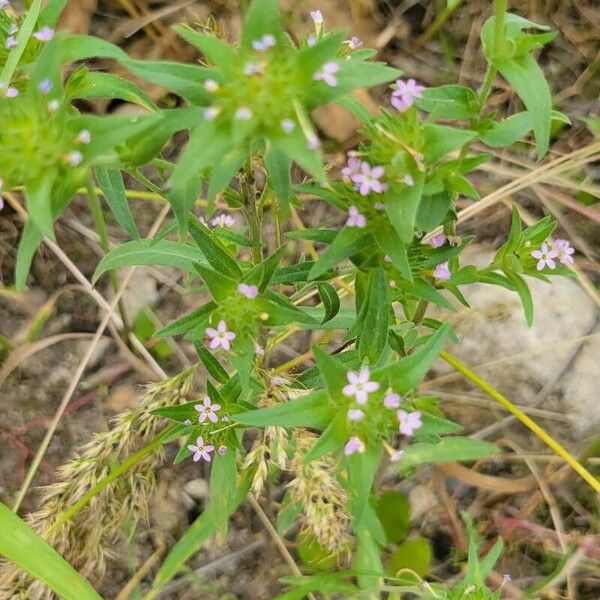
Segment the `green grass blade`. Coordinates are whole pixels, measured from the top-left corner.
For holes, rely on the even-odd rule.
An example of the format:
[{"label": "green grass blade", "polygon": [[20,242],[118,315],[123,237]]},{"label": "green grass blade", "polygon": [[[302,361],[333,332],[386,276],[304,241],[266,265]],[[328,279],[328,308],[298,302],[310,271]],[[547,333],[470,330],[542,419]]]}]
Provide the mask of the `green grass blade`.
[{"label": "green grass blade", "polygon": [[86,579],[74,570],[45,540],[29,527],[14,513],[5,505],[0,502],[0,550],[0,554],[16,564],[37,579],[44,583],[61,597],[67,600],[102,600]]}]

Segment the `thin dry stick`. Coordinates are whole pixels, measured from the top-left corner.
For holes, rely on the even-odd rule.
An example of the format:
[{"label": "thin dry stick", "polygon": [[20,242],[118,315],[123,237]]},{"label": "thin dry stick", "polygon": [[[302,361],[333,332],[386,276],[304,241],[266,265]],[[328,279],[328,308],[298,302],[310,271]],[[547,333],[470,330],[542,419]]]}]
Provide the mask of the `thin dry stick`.
[{"label": "thin dry stick", "polygon": [[[252,494],[249,494],[247,499],[274,542],[282,556],[295,576],[302,576],[301,572],[289,551],[277,531],[264,511],[258,502]],[[306,595],[311,600],[317,600],[311,592]]]},{"label": "thin dry stick", "polygon": [[150,556],[144,563],[134,574],[129,580],[116,597],[115,600],[128,600],[128,599],[142,580],[150,571],[162,556],[165,550],[165,546],[161,543],[157,549]]},{"label": "thin dry stick", "polygon": [[[135,270],[134,266],[127,273],[120,288],[115,295],[95,333],[93,338],[60,403],[32,462],[14,503],[13,510],[17,512],[27,492],[43,458],[65,410],[66,409],[93,354],[97,345],[110,321],[116,306],[127,286]],[[153,237],[170,210],[170,206],[165,206],[154,223],[148,237]],[[44,240],[53,251],[56,246],[57,256],[63,256],[70,264],[71,262],[57,245],[49,240]],[[157,364],[159,377],[166,378],[166,373]],[[75,266],[75,270],[82,276],[87,286],[91,286]],[[108,304],[101,296],[103,304]]]},{"label": "thin dry stick", "polygon": [[[600,142],[596,142],[581,149],[562,156],[535,169],[512,181],[483,198],[479,201],[458,213],[457,223],[461,223],[499,202],[506,197],[530,186],[547,180],[563,172],[575,169],[587,163],[597,160],[600,149]],[[443,227],[440,226],[425,236],[423,240],[428,240],[432,237],[443,232]]]}]

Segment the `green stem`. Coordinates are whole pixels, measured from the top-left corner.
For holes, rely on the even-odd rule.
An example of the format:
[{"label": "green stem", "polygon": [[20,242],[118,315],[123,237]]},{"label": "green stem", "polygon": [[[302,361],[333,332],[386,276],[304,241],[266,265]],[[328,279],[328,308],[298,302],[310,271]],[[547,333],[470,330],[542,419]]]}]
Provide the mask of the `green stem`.
[{"label": "green stem", "polygon": [[257,209],[256,198],[256,188],[252,172],[252,159],[250,157],[242,175],[241,187],[243,204],[242,211],[248,226],[250,239],[258,244],[253,246],[253,259],[256,264],[260,263],[263,257],[262,252],[261,224]]},{"label": "green stem", "polygon": [[34,29],[41,11],[41,0],[34,0],[28,10],[16,39],[17,44],[10,52],[0,75],[0,87],[7,88],[10,84],[13,76],[25,51]]},{"label": "green stem", "polygon": [[[100,245],[105,255],[109,252],[110,247],[106,225],[102,209],[91,174],[90,174],[87,185],[87,194],[89,199],[90,207],[93,217],[96,231],[100,239]],[[118,302],[118,307],[121,319],[123,323],[123,331],[125,340],[129,338],[130,327],[124,302],[121,297]],[[109,271],[109,277],[110,283],[114,293],[118,294],[119,284],[115,271]]]},{"label": "green stem", "polygon": [[70,520],[88,504],[90,500],[98,494],[110,484],[134,466],[145,457],[152,453],[163,444],[163,442],[179,424],[170,427],[114,469],[104,478],[95,485],[67,510],[63,512],[53,524],[45,533],[46,536],[60,527],[65,523]]},{"label": "green stem", "polygon": [[495,10],[494,14],[495,18],[494,39],[494,56],[497,57],[501,56],[504,47],[505,25],[505,17],[507,10],[507,0],[495,0]]}]

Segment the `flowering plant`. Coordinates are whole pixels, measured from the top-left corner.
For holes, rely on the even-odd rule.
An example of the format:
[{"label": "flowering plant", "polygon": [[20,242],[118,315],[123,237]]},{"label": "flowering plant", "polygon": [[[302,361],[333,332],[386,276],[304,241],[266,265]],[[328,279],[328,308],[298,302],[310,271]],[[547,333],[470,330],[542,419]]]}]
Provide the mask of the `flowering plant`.
[{"label": "flowering plant", "polygon": [[[86,187],[98,227],[102,228],[94,177],[114,216],[133,239],[105,252],[94,279],[117,268],[141,264],[166,265],[183,271],[206,293],[200,306],[154,333],[155,340],[181,336],[193,344],[206,376],[204,390],[191,400],[152,408],[153,419],[171,421],[152,447],[179,441],[175,462],[211,463],[209,506],[162,566],[147,597],[153,597],[197,547],[216,531],[226,532],[230,516],[247,497],[253,498],[278,481],[286,482],[276,523],[281,535],[299,524],[299,553],[309,547],[350,570],[328,581],[327,593],[357,594],[381,590],[385,578],[424,597],[462,598],[469,585],[483,598],[499,597],[485,588],[485,577],[502,551],[500,541],[479,566],[473,541],[466,578],[451,591],[407,581],[392,546],[400,541],[385,525],[388,516],[379,495],[377,474],[388,468],[404,478],[417,466],[428,463],[475,460],[498,452],[496,445],[459,434],[462,427],[445,417],[436,398],[423,394],[418,387],[455,333],[442,314],[468,302],[461,289],[476,282],[499,286],[519,294],[528,324],[533,320],[533,304],[526,277],[571,276],[574,250],[567,241],[551,238],[556,223],[548,216],[525,228],[515,207],[506,240],[486,267],[464,264],[461,254],[472,238],[459,235],[458,196],[478,201],[479,193],[468,175],[490,158],[484,148],[504,148],[533,133],[540,159],[547,151],[552,120],[568,120],[551,108],[549,87],[531,54],[554,36],[546,28],[507,13],[501,0],[480,33],[489,71],[480,91],[454,84],[431,88],[389,66],[371,60],[374,54],[358,39],[327,30],[320,11],[311,13],[315,31],[294,40],[283,29],[276,0],[254,0],[246,12],[239,45],[230,45],[218,36],[185,24],[175,30],[201,53],[202,65],[135,60],[105,41],[53,32],[51,18],[29,22],[30,37],[13,37],[25,24],[0,12],[1,59],[6,65],[22,43],[21,62],[4,71],[0,104],[0,174],[3,190],[24,190],[29,216],[19,251],[16,284],[24,286],[33,254],[79,188]],[[335,101],[362,121],[360,140],[339,171],[327,162],[312,114],[317,107]],[[123,174],[142,182],[169,203],[175,218],[152,239],[141,239],[125,194]],[[186,103],[178,109],[161,109],[130,81],[79,67],[63,82],[61,66],[93,56],[112,57],[135,76],[161,85]],[[136,118],[81,115],[73,100],[101,96],[124,98],[147,111]],[[486,103],[496,74],[502,75],[520,97],[526,109],[501,121]],[[374,117],[352,95],[354,89],[388,84],[388,104]],[[326,227],[299,227],[298,212],[323,201],[330,206]],[[175,163],[165,159],[161,151],[178,131],[189,131],[189,141]],[[278,352],[283,341],[298,332],[302,337],[304,355],[285,363]],[[292,584],[310,594],[322,584],[322,577],[294,579]],[[155,166],[155,181],[149,181],[140,168]],[[68,516],[74,519],[84,496]]]}]

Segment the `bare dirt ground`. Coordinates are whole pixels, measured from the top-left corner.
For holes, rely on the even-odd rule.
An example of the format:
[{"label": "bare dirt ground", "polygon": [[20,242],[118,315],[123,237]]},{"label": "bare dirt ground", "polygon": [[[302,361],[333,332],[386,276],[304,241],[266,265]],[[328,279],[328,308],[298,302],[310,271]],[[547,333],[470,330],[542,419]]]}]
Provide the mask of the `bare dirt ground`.
[{"label": "bare dirt ground", "polygon": [[[600,598],[600,536],[597,501],[544,446],[490,402],[439,365],[424,387],[444,398],[444,410],[470,433],[498,442],[507,452],[470,470],[420,469],[412,480],[388,485],[410,496],[413,531],[432,540],[435,556],[434,577],[450,582],[456,577],[455,558],[464,556],[465,532],[457,513],[466,509],[476,518],[482,535],[502,534],[508,548],[497,573],[510,573],[520,587],[552,572],[565,548],[580,550],[569,576],[569,591],[559,587],[551,598]],[[592,457],[589,467],[600,473],[600,393],[600,326],[599,197],[547,180],[505,199],[521,203],[532,215],[555,214],[562,233],[574,242],[584,279],[533,285],[536,319],[533,329],[526,329],[517,297],[480,286],[469,291],[473,309],[460,309],[452,319],[464,342],[452,350],[489,379],[576,454]],[[0,499],[10,504],[23,481],[24,474],[98,324],[99,307],[47,247],[36,256],[27,291],[20,295],[0,286]],[[306,31],[308,10],[321,8],[328,23],[358,34],[386,60],[428,85],[459,81],[477,87],[485,68],[478,46],[478,29],[490,12],[490,2],[463,2],[436,33],[434,21],[439,3],[430,1],[321,0],[310,3],[286,0],[283,4],[292,34]],[[600,112],[600,6],[591,0],[511,3],[523,16],[552,25],[560,34],[541,59],[560,108],[574,124],[556,132],[551,149],[555,157],[581,147],[592,138],[581,119]],[[217,28],[234,40],[240,25],[237,3],[229,0],[194,2],[71,0],[61,27],[100,36],[124,46],[134,57],[197,60],[193,50],[177,39],[169,26],[179,21],[204,22],[213,14]],[[237,511],[227,539],[210,544],[189,561],[190,576],[174,582],[160,597],[177,599],[206,598],[268,599],[282,590],[277,578],[290,574],[250,507]],[[62,420],[22,508],[23,514],[37,508],[37,487],[53,481],[55,469],[93,434],[107,428],[108,418],[136,403],[150,373],[106,335],[101,341]],[[202,510],[207,496],[206,470],[195,464],[170,465],[176,449],[172,447],[160,472],[148,522],[133,533],[122,557],[102,581],[95,581],[104,598],[113,598],[145,560],[159,561]],[[195,306],[199,298],[169,269],[140,269],[127,299],[133,317],[150,301],[151,317],[164,324]],[[91,277],[100,252],[85,203],[78,200],[57,225],[57,241],[86,277]],[[509,207],[501,203],[464,225],[460,233],[478,235],[470,257],[475,263],[501,243],[509,225]],[[328,107],[317,117],[333,163],[341,164],[345,151],[357,142],[356,123],[340,108]],[[527,147],[520,154],[496,156],[496,170],[478,175],[482,195],[491,191],[534,165]],[[0,214],[0,258],[2,285],[11,285],[16,244],[23,223],[7,207]],[[195,359],[193,349],[184,343],[178,348],[150,347],[166,372],[174,373]],[[568,177],[585,183],[592,193],[600,191],[600,165],[590,164]],[[157,203],[137,201],[133,206],[140,228],[147,230],[161,208]],[[498,89],[492,97],[500,112],[517,101],[508,89]],[[98,102],[81,107],[98,113],[131,110],[121,105]],[[306,224],[336,219],[316,209],[303,215]],[[384,101],[385,90],[376,90],[362,99],[372,107]],[[163,90],[145,86],[155,100],[165,102]],[[111,240],[123,239],[116,225],[110,227]],[[119,72],[113,64],[100,62],[96,66]],[[298,353],[292,343],[284,360]],[[520,597],[508,585],[505,597]],[[517,483],[533,474],[529,487]],[[108,297],[104,279],[98,287]]]}]

